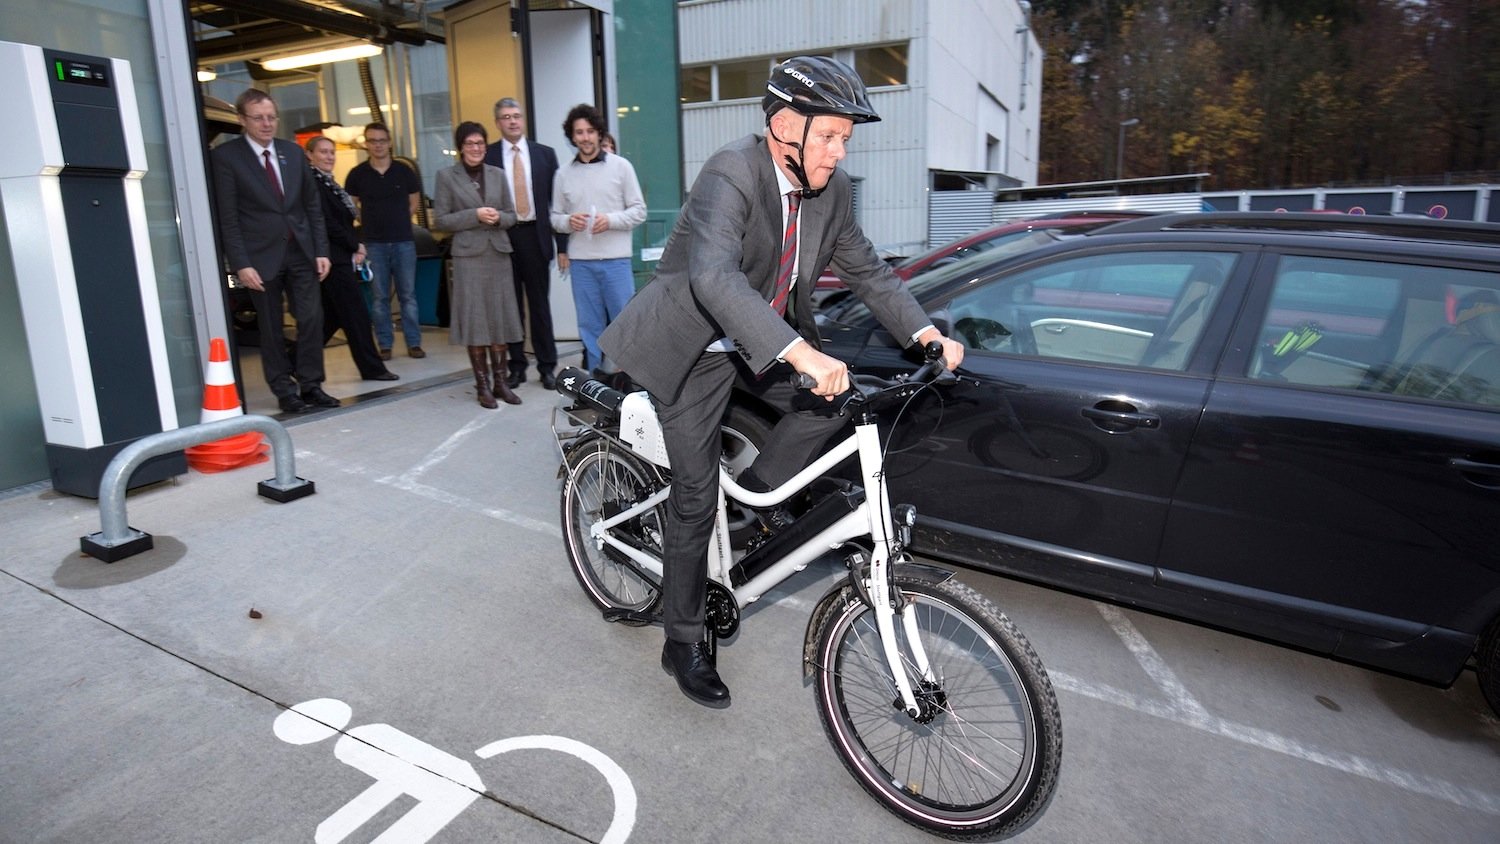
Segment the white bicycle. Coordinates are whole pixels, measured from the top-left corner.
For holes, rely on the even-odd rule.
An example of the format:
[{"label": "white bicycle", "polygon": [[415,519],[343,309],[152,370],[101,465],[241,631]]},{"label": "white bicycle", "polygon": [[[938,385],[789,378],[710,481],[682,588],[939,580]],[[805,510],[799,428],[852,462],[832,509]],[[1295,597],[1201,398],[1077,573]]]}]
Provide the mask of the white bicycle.
[{"label": "white bicycle", "polygon": [[[912,825],[955,840],[976,840],[1008,836],[1030,824],[1046,806],[1056,785],[1061,757],[1061,718],[1046,670],[1026,639],[996,605],[940,568],[915,562],[906,550],[917,514],[911,505],[890,506],[875,413],[941,381],[953,381],[932,343],[925,364],[895,381],[859,375],[843,402],[855,419],[854,433],[780,487],[764,494],[743,489],[721,463],[719,504],[708,563],[707,619],[709,650],[739,629],[740,609],[831,550],[842,550],[849,575],[820,598],[808,623],[803,650],[804,676],[811,679],[825,732],[846,768],[875,800]],[[663,528],[671,477],[659,425],[646,392],[624,394],[569,368],[558,378],[558,391],[574,403],[554,410],[553,427],[563,451],[561,517],[567,556],[580,585],[609,620],[639,625],[657,622]],[[785,529],[745,552],[731,546],[726,500],[755,508],[773,507],[812,487],[823,496]],[[842,461],[857,455],[863,487],[825,478]]]}]

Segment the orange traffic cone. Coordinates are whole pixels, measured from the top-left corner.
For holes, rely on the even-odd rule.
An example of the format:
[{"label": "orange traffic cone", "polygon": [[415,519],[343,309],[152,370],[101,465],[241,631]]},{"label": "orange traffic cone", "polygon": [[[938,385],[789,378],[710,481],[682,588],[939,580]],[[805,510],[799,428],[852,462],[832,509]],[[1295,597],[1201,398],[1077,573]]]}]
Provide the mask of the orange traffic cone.
[{"label": "orange traffic cone", "polygon": [[[266,462],[269,447],[259,432],[252,431],[211,442],[188,447],[185,452],[189,465],[201,472],[209,473],[223,471]],[[205,399],[199,423],[206,423],[235,417],[243,414],[228,357],[226,341],[221,338],[212,338],[210,346],[210,356],[205,375]]]}]

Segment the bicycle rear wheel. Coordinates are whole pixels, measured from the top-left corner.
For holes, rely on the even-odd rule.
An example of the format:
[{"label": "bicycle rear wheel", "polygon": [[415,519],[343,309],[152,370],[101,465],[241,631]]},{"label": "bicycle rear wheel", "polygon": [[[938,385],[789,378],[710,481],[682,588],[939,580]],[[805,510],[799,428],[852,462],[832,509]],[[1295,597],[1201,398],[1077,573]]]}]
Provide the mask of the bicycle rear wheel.
[{"label": "bicycle rear wheel", "polygon": [[[562,491],[561,516],[566,552],[574,574],[593,603],[601,609],[644,611],[656,601],[660,584],[622,552],[596,542],[590,534],[593,524],[623,512],[660,487],[644,463],[611,441],[599,437],[580,446],[568,455],[568,470]],[[665,511],[660,505],[611,529],[611,534],[629,544],[660,558]]]},{"label": "bicycle rear wheel", "polygon": [[1061,723],[1056,697],[1041,662],[1023,636],[995,605],[956,581],[936,582],[898,570],[894,579],[912,613],[936,683],[922,683],[899,617],[896,627],[903,664],[924,711],[914,719],[904,711],[883,650],[874,612],[849,591],[840,609],[827,615],[817,640],[815,682],[818,707],[829,740],[851,774],[877,801],[909,824],[955,840],[976,840],[1012,834],[1029,824],[1048,803],[1056,784],[1061,756]]}]

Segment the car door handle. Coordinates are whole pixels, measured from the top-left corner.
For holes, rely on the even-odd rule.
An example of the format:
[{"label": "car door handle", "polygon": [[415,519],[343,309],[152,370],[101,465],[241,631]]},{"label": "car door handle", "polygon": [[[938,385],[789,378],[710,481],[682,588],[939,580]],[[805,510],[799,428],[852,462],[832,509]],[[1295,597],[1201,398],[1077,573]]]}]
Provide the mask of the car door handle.
[{"label": "car door handle", "polygon": [[1449,466],[1457,470],[1469,482],[1479,486],[1491,489],[1500,489],[1500,464],[1470,460],[1462,458],[1451,458],[1448,462]]},{"label": "car door handle", "polygon": [[1098,423],[1105,431],[1116,432],[1137,428],[1157,429],[1160,425],[1160,417],[1154,414],[1138,412],[1132,405],[1116,402],[1104,402],[1099,405],[1082,409],[1082,415]]}]

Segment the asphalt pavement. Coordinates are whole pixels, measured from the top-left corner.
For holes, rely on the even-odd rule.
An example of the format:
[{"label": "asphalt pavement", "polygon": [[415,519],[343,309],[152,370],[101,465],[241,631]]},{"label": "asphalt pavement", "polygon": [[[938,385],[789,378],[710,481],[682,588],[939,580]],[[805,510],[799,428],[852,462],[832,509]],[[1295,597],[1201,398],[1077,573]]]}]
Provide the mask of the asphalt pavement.
[{"label": "asphalt pavement", "polygon": [[[661,630],[604,624],[576,584],[564,558],[558,521],[558,458],[548,423],[557,399],[528,382],[521,406],[481,410],[463,379],[370,398],[347,408],[288,420],[299,476],[315,482],[317,494],[282,505],[257,496],[256,483],[275,474],[269,463],[215,475],[192,473],[129,495],[128,524],[154,536],[155,549],[108,565],[79,553],[78,537],[100,530],[98,503],[33,486],[0,496],[4,551],[0,571],[0,842],[617,841],[653,842],[932,841],[883,811],[852,781],[826,742],[798,661],[808,610],[839,572],[818,564],[749,609],[741,633],[719,655],[734,705],[715,711],[688,702],[658,665]],[[1063,768],[1054,801],[1018,840],[1027,842],[1500,841],[1500,723],[1485,706],[1471,672],[1444,690],[1188,624],[967,570],[960,578],[995,600],[1029,637],[1057,685],[1064,723]]]}]

